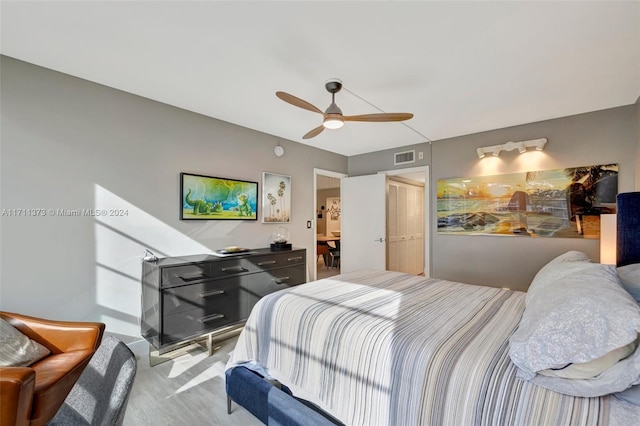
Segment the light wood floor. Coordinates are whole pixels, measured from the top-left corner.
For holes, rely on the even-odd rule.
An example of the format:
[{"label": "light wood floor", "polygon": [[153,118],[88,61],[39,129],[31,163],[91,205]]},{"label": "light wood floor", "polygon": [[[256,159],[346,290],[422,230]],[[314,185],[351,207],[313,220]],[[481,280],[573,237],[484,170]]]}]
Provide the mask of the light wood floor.
[{"label": "light wood floor", "polygon": [[[137,372],[124,420],[124,426],[151,426],[178,425],[201,426],[209,425],[230,426],[243,426],[262,425],[262,423],[243,408],[233,402],[231,415],[227,415],[224,369],[237,340],[237,336],[217,344],[221,347],[210,357],[203,351],[196,349],[171,361],[150,367],[148,358],[139,358]],[[327,268],[321,258],[317,265],[318,279],[326,278],[341,273],[339,268]]]},{"label": "light wood floor", "polygon": [[316,269],[317,267],[317,279],[321,279],[330,277],[336,275],[340,274],[340,267],[327,267],[324,263],[321,257],[317,261]]},{"label": "light wood floor", "polygon": [[218,344],[219,348],[210,358],[205,352],[196,349],[173,360],[151,367],[149,365],[148,358],[138,359],[138,368],[124,420],[124,426],[149,426],[178,425],[201,426],[209,425],[232,426],[240,425],[244,426],[261,425],[263,424],[243,408],[233,402],[231,415],[227,415],[224,372],[224,368],[237,339],[234,337]]}]

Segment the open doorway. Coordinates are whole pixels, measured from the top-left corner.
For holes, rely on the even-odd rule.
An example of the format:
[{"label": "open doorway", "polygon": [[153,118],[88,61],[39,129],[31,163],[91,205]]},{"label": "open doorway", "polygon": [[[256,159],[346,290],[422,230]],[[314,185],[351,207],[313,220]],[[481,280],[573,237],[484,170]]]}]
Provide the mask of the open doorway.
[{"label": "open doorway", "polygon": [[378,172],[387,176],[386,269],[430,277],[429,213],[429,199],[428,195],[429,173],[428,166]]},{"label": "open doorway", "polygon": [[[316,215],[314,231],[316,239],[315,250],[316,267],[312,269],[314,279],[318,279],[318,272],[324,272],[324,259],[318,255],[318,234],[326,236],[326,227],[318,226],[320,213],[324,218],[327,213],[321,210],[323,205],[327,210],[326,197],[318,196],[318,176],[326,176],[339,179],[341,204],[340,220],[341,224],[340,238],[341,242],[341,252],[340,273],[363,269],[386,270],[386,240],[388,236],[386,226],[386,179],[391,176],[399,176],[395,179],[406,179],[416,182],[424,183],[422,197],[422,213],[423,221],[422,234],[423,274],[427,277],[431,276],[429,221],[429,166],[381,171],[374,175],[348,177],[344,174],[324,170],[314,169],[314,211]],[[375,208],[365,209],[358,206],[380,206]],[[332,272],[338,272],[335,267]]]},{"label": "open doorway", "polygon": [[314,169],[314,185],[315,235],[315,261],[314,279],[326,278],[340,273],[341,216],[341,178],[347,174],[318,169]]}]

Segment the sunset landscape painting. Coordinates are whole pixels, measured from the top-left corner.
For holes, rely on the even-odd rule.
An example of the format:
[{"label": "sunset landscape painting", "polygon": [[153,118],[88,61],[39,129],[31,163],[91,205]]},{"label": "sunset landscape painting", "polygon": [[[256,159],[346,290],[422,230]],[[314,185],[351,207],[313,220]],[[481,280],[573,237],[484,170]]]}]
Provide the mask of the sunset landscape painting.
[{"label": "sunset landscape painting", "polygon": [[600,214],[615,213],[618,188],[618,164],[607,164],[562,169],[462,178],[442,179],[437,182],[438,234],[471,235],[492,235],[575,238],[600,238]]}]

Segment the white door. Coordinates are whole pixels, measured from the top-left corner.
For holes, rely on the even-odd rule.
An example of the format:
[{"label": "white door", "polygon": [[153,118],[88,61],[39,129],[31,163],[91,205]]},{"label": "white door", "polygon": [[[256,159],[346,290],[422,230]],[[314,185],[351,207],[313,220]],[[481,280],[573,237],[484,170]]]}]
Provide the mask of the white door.
[{"label": "white door", "polygon": [[341,272],[345,273],[361,269],[385,270],[386,266],[385,246],[386,224],[386,176],[382,174],[371,175],[343,178],[341,182],[341,198],[342,202],[341,213]]},{"label": "white door", "polygon": [[423,194],[424,188],[420,186],[389,180],[387,184],[387,270],[402,272],[416,275],[424,272],[423,216]]},{"label": "white door", "polygon": [[424,188],[419,188],[414,192],[415,198],[415,203],[413,209],[414,234],[410,236],[410,240],[413,244],[413,250],[415,254],[415,268],[409,273],[416,274],[421,274],[425,272],[424,253],[424,215]]},{"label": "white door", "polygon": [[423,209],[423,187],[409,186],[407,205],[407,243],[408,253],[407,272],[416,275],[424,272],[424,252],[423,229],[424,220]]},{"label": "white door", "polygon": [[386,243],[387,247],[386,253],[387,257],[387,270],[394,271],[400,271],[400,263],[401,259],[398,258],[398,247],[400,243],[400,239],[398,235],[398,214],[397,210],[398,200],[398,186],[390,181],[387,185],[387,239]]}]

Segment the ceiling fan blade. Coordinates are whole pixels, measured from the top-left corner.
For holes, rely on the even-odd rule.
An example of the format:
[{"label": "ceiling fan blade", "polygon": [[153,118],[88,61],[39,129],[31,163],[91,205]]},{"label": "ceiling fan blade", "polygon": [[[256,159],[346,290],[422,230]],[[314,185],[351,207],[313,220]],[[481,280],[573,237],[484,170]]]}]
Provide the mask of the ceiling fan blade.
[{"label": "ceiling fan blade", "polygon": [[313,129],[303,136],[303,139],[309,139],[314,137],[318,135],[323,131],[325,127],[322,125],[319,126]]},{"label": "ceiling fan blade", "polygon": [[310,111],[322,114],[324,113],[316,107],[308,102],[294,96],[285,92],[277,91],[276,96],[282,100],[293,105]]},{"label": "ceiling fan blade", "polygon": [[344,121],[352,121],[375,122],[385,122],[402,121],[407,120],[413,117],[413,114],[409,113],[376,113],[374,114],[369,114],[350,116],[344,116]]}]

